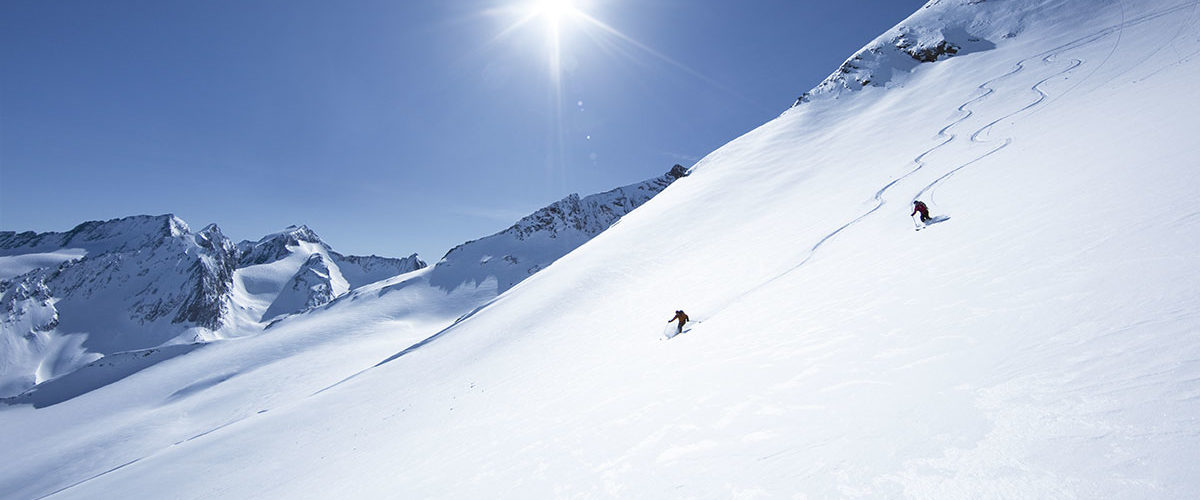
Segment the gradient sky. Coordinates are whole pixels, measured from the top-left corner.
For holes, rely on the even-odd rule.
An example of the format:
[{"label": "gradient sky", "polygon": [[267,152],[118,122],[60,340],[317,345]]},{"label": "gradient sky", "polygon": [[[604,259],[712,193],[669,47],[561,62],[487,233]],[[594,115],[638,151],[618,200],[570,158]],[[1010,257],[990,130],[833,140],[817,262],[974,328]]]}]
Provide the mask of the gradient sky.
[{"label": "gradient sky", "polygon": [[583,14],[559,18],[559,71],[553,71],[549,15],[529,17],[528,3],[475,0],[415,1],[128,1],[6,0],[0,4],[0,230],[64,231],[79,223],[138,214],[176,213],[196,230],[213,221],[233,240],[255,239],[291,224],[308,224],[340,253],[403,256],[416,251],[432,264],[454,245],[502,230],[523,215],[574,192],[590,194],[660,175],[676,163],[688,166],[716,148],[778,115],[863,45],[919,8],[925,0],[579,0],[573,3]]}]

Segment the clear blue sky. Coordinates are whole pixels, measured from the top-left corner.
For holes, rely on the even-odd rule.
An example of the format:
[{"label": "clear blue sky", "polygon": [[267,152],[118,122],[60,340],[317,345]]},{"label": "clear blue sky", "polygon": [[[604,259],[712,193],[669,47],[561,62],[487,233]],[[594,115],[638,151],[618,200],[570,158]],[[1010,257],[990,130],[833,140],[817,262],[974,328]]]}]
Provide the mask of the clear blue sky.
[{"label": "clear blue sky", "polygon": [[456,244],[501,230],[523,215],[573,192],[589,194],[663,174],[675,163],[686,165],[777,115],[863,45],[919,8],[924,0],[576,0],[577,13],[559,16],[559,71],[552,71],[550,14],[530,16],[529,3],[474,0],[415,1],[128,1],[6,0],[0,4],[0,230],[63,231],[80,222],[139,214],[176,213],[196,229],[215,221],[233,240],[255,239],[291,224],[307,224],[341,253],[401,256],[417,251],[431,264]]}]

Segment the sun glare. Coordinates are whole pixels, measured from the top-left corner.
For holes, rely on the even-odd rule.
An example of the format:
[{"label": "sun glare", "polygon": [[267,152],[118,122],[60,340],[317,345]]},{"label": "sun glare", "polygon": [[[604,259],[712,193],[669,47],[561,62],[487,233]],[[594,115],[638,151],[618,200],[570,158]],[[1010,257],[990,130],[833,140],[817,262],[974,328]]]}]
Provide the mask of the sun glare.
[{"label": "sun glare", "polygon": [[[594,15],[593,9],[605,2],[601,0],[496,0],[504,5],[489,11],[508,19],[508,23],[487,45],[501,41],[518,32],[540,25],[544,28],[545,58],[550,87],[548,97],[554,110],[553,135],[554,153],[550,164],[561,165],[565,163],[565,150],[564,103],[568,101],[564,95],[564,80],[567,76],[563,66],[564,53],[573,49],[567,41],[582,35],[612,56],[644,62],[655,60],[665,64],[661,65],[680,71],[744,101],[748,100],[716,81],[623,33]],[[578,65],[578,54],[568,59]]]},{"label": "sun glare", "polygon": [[530,9],[534,15],[541,17],[547,21],[552,23],[556,23],[565,18],[575,14],[578,10],[575,4],[572,0],[535,0],[530,3]]}]

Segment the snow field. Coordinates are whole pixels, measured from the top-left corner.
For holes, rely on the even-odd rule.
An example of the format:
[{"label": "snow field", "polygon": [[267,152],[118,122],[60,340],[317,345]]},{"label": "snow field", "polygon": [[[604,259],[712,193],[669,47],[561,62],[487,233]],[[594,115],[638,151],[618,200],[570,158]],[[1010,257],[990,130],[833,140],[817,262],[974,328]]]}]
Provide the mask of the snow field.
[{"label": "snow field", "polygon": [[[30,458],[0,475],[0,489],[18,497],[87,498],[134,495],[158,498],[366,497],[511,498],[1192,498],[1200,488],[1193,466],[1200,457],[1200,257],[1200,175],[1194,167],[1200,102],[1190,97],[1200,70],[1197,2],[1020,2],[1005,7],[1029,20],[1019,35],[993,49],[922,66],[890,85],[806,103],[711,154],[685,177],[604,233],[448,329],[453,317],[419,323],[404,315],[433,300],[422,286],[364,291],[352,302],[253,339],[202,349],[50,410],[4,409],[0,421],[37,443],[0,436],[0,446]],[[907,215],[917,195],[950,220],[916,233]],[[676,308],[700,321],[689,332],[668,341],[658,338]],[[88,411],[110,414],[104,421],[82,421]],[[115,400],[131,405],[125,413],[106,411]],[[441,330],[419,348],[406,347]]]}]

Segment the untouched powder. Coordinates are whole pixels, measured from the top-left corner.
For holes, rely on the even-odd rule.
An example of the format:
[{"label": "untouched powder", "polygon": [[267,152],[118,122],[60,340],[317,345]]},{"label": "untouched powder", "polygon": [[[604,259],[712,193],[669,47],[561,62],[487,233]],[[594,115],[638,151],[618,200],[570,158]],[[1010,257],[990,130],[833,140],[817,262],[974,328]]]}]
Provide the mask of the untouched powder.
[{"label": "untouched powder", "polygon": [[[420,290],[370,294],[311,318],[287,321],[261,337],[203,348],[58,406],[0,408],[0,446],[11,459],[0,473],[0,496],[7,498],[1090,498],[1195,498],[1200,488],[1200,212],[1196,138],[1200,130],[1200,2],[1172,0],[935,0],[863,50],[878,55],[834,75],[783,115],[708,155],[684,177],[581,247],[461,319],[422,313]],[[915,198],[949,219],[917,232],[908,212]],[[688,332],[667,341],[660,334],[677,308],[697,321]],[[866,83],[839,85],[838,78],[869,73]]]}]

